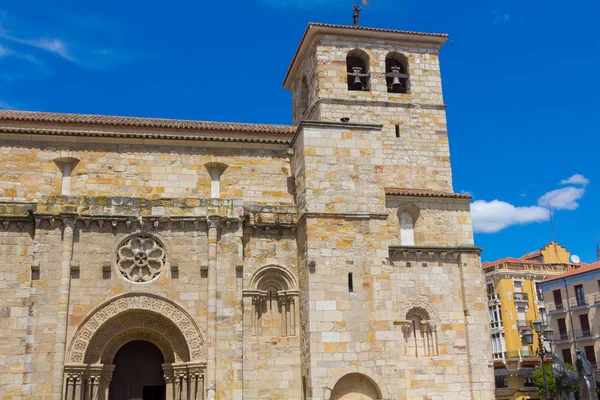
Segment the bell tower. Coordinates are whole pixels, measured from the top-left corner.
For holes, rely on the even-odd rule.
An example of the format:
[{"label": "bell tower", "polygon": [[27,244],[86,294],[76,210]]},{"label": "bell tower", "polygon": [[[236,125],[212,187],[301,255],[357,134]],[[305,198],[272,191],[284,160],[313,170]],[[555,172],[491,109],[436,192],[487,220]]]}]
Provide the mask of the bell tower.
[{"label": "bell tower", "polygon": [[468,195],[453,193],[447,132],[438,54],[447,35],[310,23],[306,30],[283,83],[292,93],[293,124],[298,126],[292,143],[291,167],[294,179],[298,220],[297,231],[301,368],[304,396],[308,400],[333,400],[345,398],[392,399],[494,399],[493,370],[489,369],[490,348],[489,317],[478,248],[474,247]]},{"label": "bell tower", "polygon": [[385,186],[452,191],[452,186],[445,108],[443,99],[439,59],[439,51],[449,37],[445,34],[423,33],[393,30],[311,23],[305,31],[283,83],[284,87],[292,92],[293,125],[299,125],[301,121],[339,122],[344,118],[348,118],[350,123],[381,124],[384,153],[381,178],[386,180]]}]

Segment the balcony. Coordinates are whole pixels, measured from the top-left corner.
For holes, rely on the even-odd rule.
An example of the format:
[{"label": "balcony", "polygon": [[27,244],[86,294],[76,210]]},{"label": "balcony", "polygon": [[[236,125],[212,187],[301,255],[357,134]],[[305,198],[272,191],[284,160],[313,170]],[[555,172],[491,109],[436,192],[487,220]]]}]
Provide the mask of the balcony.
[{"label": "balcony", "polygon": [[581,307],[586,306],[588,305],[586,300],[584,296],[579,296],[581,297],[572,298],[569,302],[571,307]]},{"label": "balcony", "polygon": [[535,356],[530,355],[528,350],[510,350],[506,352],[506,358],[509,359],[517,359],[528,358],[532,358]]},{"label": "balcony", "polygon": [[527,329],[531,327],[532,322],[533,321],[525,319],[527,320],[517,320],[517,328],[520,330]]},{"label": "balcony", "polygon": [[514,293],[513,296],[514,301],[517,302],[529,302],[529,297],[527,293]]},{"label": "balcony", "polygon": [[575,333],[575,337],[578,339],[594,338],[594,331],[591,327],[590,329],[584,330],[576,330]]},{"label": "balcony", "polygon": [[547,312],[560,312],[565,311],[564,306],[564,302],[560,302],[548,303],[546,309],[547,307]]},{"label": "balcony", "polygon": [[556,333],[555,334],[554,341],[570,340],[569,339],[569,337],[568,332],[558,332]]},{"label": "balcony", "polygon": [[596,294],[593,296],[594,304],[600,303],[600,294]]}]

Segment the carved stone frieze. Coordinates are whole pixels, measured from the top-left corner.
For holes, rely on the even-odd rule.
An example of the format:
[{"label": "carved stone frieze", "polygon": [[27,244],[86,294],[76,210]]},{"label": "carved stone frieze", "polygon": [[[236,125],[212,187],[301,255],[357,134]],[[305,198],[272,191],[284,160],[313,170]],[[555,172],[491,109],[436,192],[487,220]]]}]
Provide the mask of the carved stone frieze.
[{"label": "carved stone frieze", "polygon": [[[110,342],[122,332],[129,329],[141,329],[150,332],[157,332],[163,337],[168,339],[169,345],[179,358],[189,353],[189,360],[203,361],[206,356],[206,345],[202,333],[189,314],[172,302],[164,298],[149,294],[129,293],[114,298],[98,307],[95,312],[88,317],[77,331],[71,343],[69,354],[69,363],[82,363],[92,358],[102,358],[99,349],[106,349]],[[186,347],[188,352],[183,351]]]}]

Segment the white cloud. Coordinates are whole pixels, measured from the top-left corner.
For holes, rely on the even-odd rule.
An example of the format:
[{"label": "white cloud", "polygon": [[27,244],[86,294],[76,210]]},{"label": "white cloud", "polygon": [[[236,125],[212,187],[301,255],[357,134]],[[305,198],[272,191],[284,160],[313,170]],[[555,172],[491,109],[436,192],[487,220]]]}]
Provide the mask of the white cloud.
[{"label": "white cloud", "polygon": [[571,186],[547,192],[538,199],[538,206],[546,206],[552,209],[561,210],[573,210],[577,209],[579,205],[577,201],[582,198],[585,193],[585,188],[577,188]]},{"label": "white cloud", "polygon": [[573,175],[567,179],[563,180],[561,180],[560,184],[563,185],[580,185],[585,186],[589,183],[589,179],[585,178],[586,177],[580,174],[575,174]]},{"label": "white cloud", "polygon": [[484,200],[477,200],[471,204],[471,211],[474,231],[481,233],[494,233],[513,225],[521,225],[529,223],[545,221],[549,219],[549,211],[545,208],[537,206],[518,207],[503,201],[495,200],[489,202]]}]

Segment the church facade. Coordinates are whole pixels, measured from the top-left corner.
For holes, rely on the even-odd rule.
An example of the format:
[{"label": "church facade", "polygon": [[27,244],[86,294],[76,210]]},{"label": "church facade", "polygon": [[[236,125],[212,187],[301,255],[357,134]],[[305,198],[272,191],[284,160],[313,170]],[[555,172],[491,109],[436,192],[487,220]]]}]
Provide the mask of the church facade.
[{"label": "church facade", "polygon": [[487,305],[478,247],[474,247],[468,196],[453,191],[438,52],[448,37],[444,35],[312,23],[308,25],[283,83],[292,94],[293,126],[228,123],[13,111],[0,111],[0,350],[0,399],[79,399],[259,400],[492,399],[494,394]]}]

